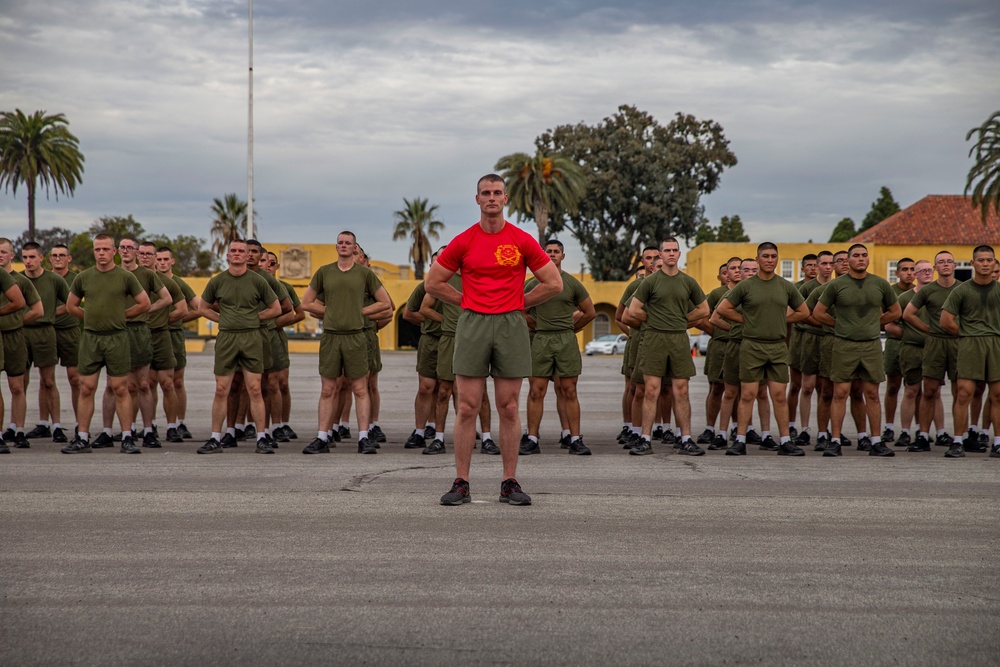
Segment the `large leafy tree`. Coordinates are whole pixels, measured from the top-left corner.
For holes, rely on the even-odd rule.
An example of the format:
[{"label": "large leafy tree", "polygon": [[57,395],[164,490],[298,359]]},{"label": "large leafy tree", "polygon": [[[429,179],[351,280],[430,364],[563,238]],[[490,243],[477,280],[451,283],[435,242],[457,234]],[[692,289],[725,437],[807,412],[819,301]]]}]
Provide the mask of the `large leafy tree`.
[{"label": "large leafy tree", "polygon": [[[243,200],[235,193],[225,194],[222,199],[214,198],[211,208],[213,215],[210,231],[212,252],[220,257],[225,256],[229,242],[242,237],[247,224],[248,210],[247,202]],[[255,210],[254,217],[259,217]]]},{"label": "large leafy tree", "polygon": [[888,187],[882,186],[880,190],[879,198],[873,203],[870,210],[866,215],[857,231],[860,232],[868,229],[888,218],[901,210]]},{"label": "large leafy tree", "polygon": [[845,217],[836,225],[828,242],[845,242],[855,236],[857,232],[854,221],[850,217]]},{"label": "large leafy tree", "polygon": [[68,122],[63,114],[46,115],[45,111],[37,111],[29,116],[17,108],[14,112],[0,112],[0,184],[16,196],[18,185],[23,184],[27,190],[28,208],[28,240],[34,240],[36,227],[35,204],[38,185],[44,186],[47,197],[53,190],[57,199],[60,192],[71,196],[82,179],[84,157],[79,148],[79,141],[67,128]]},{"label": "large leafy tree", "polygon": [[152,243],[158,247],[165,246],[170,247],[175,261],[173,272],[182,276],[206,276],[211,274],[219,265],[218,257],[209,250],[204,249],[205,240],[191,235],[179,235],[175,238],[160,234],[145,236],[142,240]]},{"label": "large leafy tree", "polygon": [[404,205],[403,209],[394,212],[395,227],[392,240],[400,240],[409,238],[411,244],[408,257],[414,263],[414,274],[417,279],[424,279],[424,268],[432,253],[431,240],[438,240],[440,231],[444,229],[444,223],[434,218],[438,205],[431,206],[428,199],[419,197],[412,200],[403,199]]},{"label": "large leafy tree", "polygon": [[966,136],[967,141],[977,134],[976,140],[969,152],[970,157],[974,157],[975,162],[968,174],[965,195],[972,191],[972,202],[974,206],[979,207],[982,220],[986,222],[991,208],[1000,216],[1000,111],[996,111],[980,126],[969,131]]},{"label": "large leafy tree", "polygon": [[[76,234],[71,230],[57,226],[57,227],[38,229],[35,230],[34,241],[40,244],[44,252],[48,252],[54,245],[61,244],[69,246]],[[30,234],[30,230],[26,230],[21,236],[14,240],[14,245],[15,251],[19,254],[22,247],[25,243],[31,240]]]},{"label": "large leafy tree", "polygon": [[749,242],[750,238],[746,233],[739,215],[723,216],[720,220],[719,225],[714,227],[706,220],[698,226],[695,236],[695,245],[707,242]]},{"label": "large leafy tree", "polygon": [[586,253],[592,275],[598,280],[626,280],[637,265],[641,247],[670,235],[691,240],[703,220],[700,198],[718,188],[723,170],[738,163],[721,126],[716,122],[678,113],[666,126],[660,125],[650,114],[623,104],[614,115],[593,126],[583,124],[558,126],[536,138],[536,146],[542,153],[564,155],[580,164],[584,173],[586,190],[579,203],[578,213],[566,215],[566,222],[554,218],[549,221],[549,230],[557,232],[565,225]]},{"label": "large leafy tree", "polygon": [[537,225],[539,243],[544,245],[551,216],[561,217],[565,214],[572,215],[579,212],[579,202],[586,188],[583,171],[577,162],[560,154],[545,154],[539,149],[533,157],[520,151],[500,158],[495,167],[505,179],[509,197],[508,213],[517,213],[519,220],[533,219]]}]

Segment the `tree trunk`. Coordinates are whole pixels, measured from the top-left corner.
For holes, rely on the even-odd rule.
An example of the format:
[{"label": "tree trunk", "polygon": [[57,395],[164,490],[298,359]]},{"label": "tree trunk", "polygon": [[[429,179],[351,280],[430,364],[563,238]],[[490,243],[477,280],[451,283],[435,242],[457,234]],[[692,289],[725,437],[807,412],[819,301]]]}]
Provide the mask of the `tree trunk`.
[{"label": "tree trunk", "polygon": [[414,262],[414,275],[415,279],[419,280],[423,280],[424,276],[424,262]]},{"label": "tree trunk", "polygon": [[36,230],[35,207],[35,185],[32,181],[27,183],[28,207],[28,240],[33,241],[35,240]]},{"label": "tree trunk", "polygon": [[538,242],[543,248],[547,239],[547,231],[549,216],[549,211],[547,207],[540,198],[536,198],[534,202],[534,215],[538,229]]}]

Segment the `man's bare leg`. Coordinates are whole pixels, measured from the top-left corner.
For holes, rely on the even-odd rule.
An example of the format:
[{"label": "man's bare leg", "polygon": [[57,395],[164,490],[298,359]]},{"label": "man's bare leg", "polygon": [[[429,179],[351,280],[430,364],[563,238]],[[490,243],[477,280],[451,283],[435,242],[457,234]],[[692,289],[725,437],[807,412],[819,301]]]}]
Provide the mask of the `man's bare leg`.
[{"label": "man's bare leg", "polygon": [[[454,430],[454,447],[457,478],[469,481],[472,452],[475,446],[476,420],[480,410],[486,378],[456,375],[455,386],[458,404]],[[508,475],[508,471],[516,471],[519,444],[518,439],[521,431],[519,415],[514,414],[516,421],[512,424],[507,424],[501,411],[501,422],[500,445],[505,479]],[[498,412],[501,410],[500,398],[501,392],[505,391],[504,398],[509,400],[510,387],[495,380]],[[519,394],[521,381],[517,378],[517,391]]]}]

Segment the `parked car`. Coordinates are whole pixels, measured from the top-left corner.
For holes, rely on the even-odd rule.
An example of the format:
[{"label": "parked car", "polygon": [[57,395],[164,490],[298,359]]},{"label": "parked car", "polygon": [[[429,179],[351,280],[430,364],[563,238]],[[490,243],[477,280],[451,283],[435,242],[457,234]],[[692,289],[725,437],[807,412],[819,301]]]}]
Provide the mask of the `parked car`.
[{"label": "parked car", "polygon": [[689,339],[691,350],[702,356],[706,355],[708,350],[708,346],[711,339],[710,335],[706,333],[701,333],[699,334],[689,334]]},{"label": "parked car", "polygon": [[591,356],[595,354],[623,354],[628,337],[624,334],[606,334],[598,337],[587,343],[584,350],[586,355]]}]

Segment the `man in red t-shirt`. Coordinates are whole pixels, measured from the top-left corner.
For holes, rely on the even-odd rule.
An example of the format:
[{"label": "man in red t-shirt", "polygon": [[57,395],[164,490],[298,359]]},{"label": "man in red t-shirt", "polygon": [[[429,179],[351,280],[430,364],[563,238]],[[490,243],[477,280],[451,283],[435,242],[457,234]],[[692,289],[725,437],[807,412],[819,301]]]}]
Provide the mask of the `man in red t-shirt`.
[{"label": "man in red t-shirt", "polygon": [[[561,292],[562,282],[559,272],[534,238],[505,220],[502,211],[508,200],[503,179],[495,174],[489,174],[478,180],[476,198],[481,210],[480,221],[453,239],[431,267],[425,278],[426,292],[436,298],[463,308],[456,331],[453,369],[458,405],[454,434],[457,477],[450,491],[440,498],[443,505],[459,505],[470,501],[469,476],[471,457],[475,442],[475,427],[487,375],[493,376],[500,425],[500,444],[503,466],[500,501],[515,505],[531,505],[531,500],[515,480],[521,424],[518,406],[522,381],[531,374],[530,342],[523,311],[539,304]],[[527,268],[540,283],[525,295],[524,284]],[[446,282],[459,271],[462,279],[461,293]]]}]

